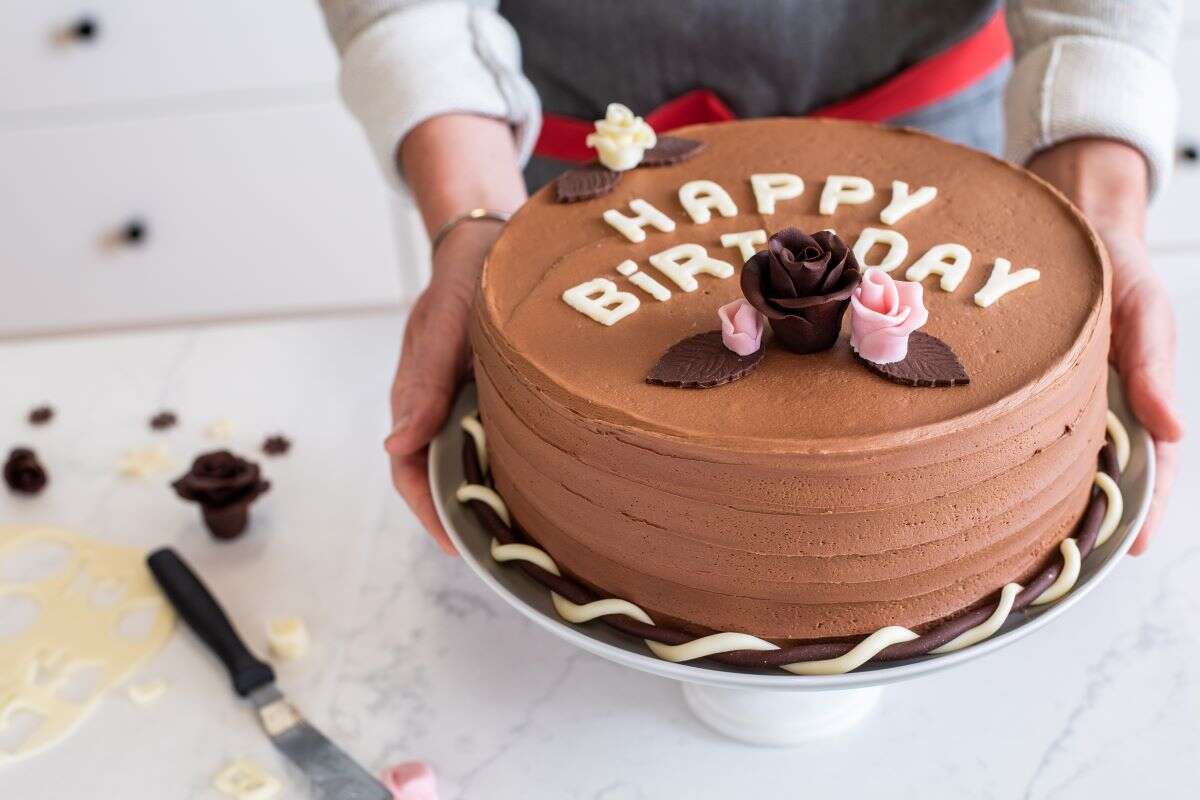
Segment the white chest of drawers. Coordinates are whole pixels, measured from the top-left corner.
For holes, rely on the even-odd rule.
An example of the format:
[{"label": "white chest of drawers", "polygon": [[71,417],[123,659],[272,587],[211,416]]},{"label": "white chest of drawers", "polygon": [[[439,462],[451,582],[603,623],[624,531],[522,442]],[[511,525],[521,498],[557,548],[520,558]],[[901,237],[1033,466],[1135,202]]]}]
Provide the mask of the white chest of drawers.
[{"label": "white chest of drawers", "polygon": [[35,3],[7,3],[0,13],[0,336],[55,332],[391,304],[407,291],[398,266],[400,254],[418,251],[416,230],[388,195],[359,130],[338,102],[334,86],[337,62],[313,0],[174,0],[152,4],[135,0],[91,0],[85,8],[55,0]]}]

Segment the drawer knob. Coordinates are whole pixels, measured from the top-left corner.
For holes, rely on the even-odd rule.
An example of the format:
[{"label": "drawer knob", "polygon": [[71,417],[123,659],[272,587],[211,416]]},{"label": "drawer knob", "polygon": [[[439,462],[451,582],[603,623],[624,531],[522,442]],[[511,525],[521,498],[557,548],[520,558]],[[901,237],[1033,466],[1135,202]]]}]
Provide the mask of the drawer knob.
[{"label": "drawer knob", "polygon": [[76,40],[82,42],[90,42],[97,38],[99,34],[99,24],[95,18],[88,16],[84,16],[71,25],[69,31],[71,36]]},{"label": "drawer knob", "polygon": [[1184,142],[1179,149],[1179,158],[1190,165],[1200,161],[1200,144],[1193,142]]},{"label": "drawer knob", "polygon": [[148,227],[145,221],[141,219],[136,218],[128,221],[121,229],[120,234],[120,238],[125,244],[133,246],[142,244],[148,236]]}]

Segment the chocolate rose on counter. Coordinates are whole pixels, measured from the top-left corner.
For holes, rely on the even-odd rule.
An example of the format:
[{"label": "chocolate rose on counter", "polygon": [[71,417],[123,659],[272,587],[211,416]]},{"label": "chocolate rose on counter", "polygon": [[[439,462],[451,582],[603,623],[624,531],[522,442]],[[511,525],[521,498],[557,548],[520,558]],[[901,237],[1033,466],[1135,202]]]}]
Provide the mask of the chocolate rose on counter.
[{"label": "chocolate rose on counter", "polygon": [[859,265],[852,251],[833,232],[821,231],[811,237],[796,228],[786,228],[770,237],[767,249],[757,253],[745,263],[741,276],[741,288],[747,300],[766,316],[778,340],[788,349],[798,353],[813,353],[831,348],[839,337],[843,317],[853,291],[861,280]]},{"label": "chocolate rose on counter", "polygon": [[206,526],[215,537],[223,539],[235,538],[247,528],[249,504],[270,489],[270,483],[262,479],[258,465],[226,451],[222,450],[203,454],[196,458],[190,470],[171,485],[183,500],[199,503]]},{"label": "chocolate rose on counter", "polygon": [[6,484],[13,492],[30,495],[36,495],[44,489],[48,482],[48,477],[44,468],[38,460],[36,454],[29,448],[20,447],[12,450],[3,468],[3,476]]}]

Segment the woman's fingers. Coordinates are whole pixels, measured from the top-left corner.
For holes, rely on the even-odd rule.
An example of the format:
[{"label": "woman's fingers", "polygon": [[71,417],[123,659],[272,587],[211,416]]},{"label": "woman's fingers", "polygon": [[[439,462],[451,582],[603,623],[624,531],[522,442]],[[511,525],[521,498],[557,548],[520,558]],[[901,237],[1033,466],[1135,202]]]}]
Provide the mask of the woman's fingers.
[{"label": "woman's fingers", "polygon": [[390,455],[393,482],[396,488],[420,522],[431,535],[442,550],[451,556],[458,554],[439,518],[432,498],[427,469],[427,447],[415,453],[401,456]]},{"label": "woman's fingers", "polygon": [[1176,444],[1159,441],[1156,445],[1156,471],[1154,492],[1150,508],[1143,526],[1130,550],[1131,555],[1140,555],[1146,550],[1162,519],[1177,470],[1177,461],[1178,449]]},{"label": "woman's fingers", "polygon": [[1116,364],[1121,375],[1132,410],[1157,441],[1176,442],[1183,436],[1183,425],[1174,404],[1174,373],[1175,331],[1173,315],[1167,293],[1156,276],[1149,275],[1138,281],[1118,297],[1114,317],[1113,347]]}]

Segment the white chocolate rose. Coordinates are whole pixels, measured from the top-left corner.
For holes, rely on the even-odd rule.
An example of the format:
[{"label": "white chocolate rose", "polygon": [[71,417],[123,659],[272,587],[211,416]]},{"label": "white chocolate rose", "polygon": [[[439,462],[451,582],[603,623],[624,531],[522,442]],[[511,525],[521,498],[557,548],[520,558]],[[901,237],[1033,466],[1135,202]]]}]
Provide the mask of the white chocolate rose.
[{"label": "white chocolate rose", "polygon": [[606,167],[615,171],[631,170],[640,163],[646,150],[655,147],[657,140],[655,132],[641,117],[635,116],[629,108],[619,103],[608,104],[605,119],[595,121],[595,132],[587,136],[586,145],[597,150],[599,160]]}]

